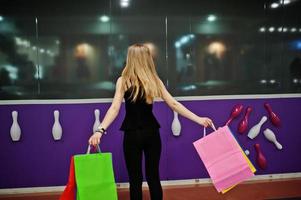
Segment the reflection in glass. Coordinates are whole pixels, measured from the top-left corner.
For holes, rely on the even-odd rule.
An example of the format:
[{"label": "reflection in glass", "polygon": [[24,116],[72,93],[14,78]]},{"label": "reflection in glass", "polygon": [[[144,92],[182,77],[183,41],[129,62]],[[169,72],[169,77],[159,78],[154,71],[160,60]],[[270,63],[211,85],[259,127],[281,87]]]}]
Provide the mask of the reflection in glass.
[{"label": "reflection in glass", "polygon": [[35,30],[36,26],[34,18],[14,18],[1,16],[0,19],[0,99],[12,99],[33,98],[38,95],[38,81],[37,70],[38,72],[37,47],[36,34]]},{"label": "reflection in glass", "polygon": [[[153,55],[159,75],[172,94],[178,96],[278,93],[295,93],[301,91],[301,77],[300,73],[301,45],[300,37],[301,31],[299,9],[301,2],[297,0],[285,1],[236,1],[218,2],[219,6],[214,6],[214,1],[182,2],[176,1],[172,4],[165,1],[160,2],[160,7],[156,2],[150,1],[137,2],[124,0],[115,1],[109,0],[78,7],[61,2],[56,6],[67,12],[52,15],[44,14],[51,7],[40,8],[38,18],[32,17],[17,16],[16,12],[10,11],[10,15],[0,15],[0,99],[55,98],[98,98],[113,97],[116,82],[125,64],[127,48],[134,43],[144,43],[149,46]],[[33,9],[35,4],[28,2],[27,9]]]}]

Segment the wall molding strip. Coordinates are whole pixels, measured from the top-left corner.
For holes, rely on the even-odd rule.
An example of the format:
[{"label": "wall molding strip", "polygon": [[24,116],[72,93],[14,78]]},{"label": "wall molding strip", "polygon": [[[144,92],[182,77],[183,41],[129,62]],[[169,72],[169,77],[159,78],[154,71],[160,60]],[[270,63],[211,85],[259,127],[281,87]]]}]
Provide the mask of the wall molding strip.
[{"label": "wall molding strip", "polygon": [[[26,194],[33,193],[54,192],[61,192],[64,190],[65,186],[51,186],[49,187],[34,187],[22,188],[18,188],[0,189],[0,195],[15,194]],[[295,173],[289,173],[273,174],[261,175],[257,175],[253,177],[244,183],[250,183],[260,181],[270,181],[274,180],[291,179],[300,179],[301,177],[301,172],[297,172]],[[208,178],[202,178],[200,179],[195,179],[177,180],[173,180],[161,181],[162,186],[174,186],[191,185],[195,185],[210,184],[212,179]],[[117,188],[127,188],[129,187],[129,183],[125,182],[126,183],[115,183],[117,184]],[[147,186],[147,182],[143,182],[143,187]]]},{"label": "wall molding strip", "polygon": [[[176,100],[181,101],[192,101],[213,100],[224,100],[245,99],[269,99],[290,98],[301,98],[301,93],[292,93],[290,94],[263,94],[241,95],[227,95],[193,96],[185,96],[175,97]],[[102,103],[111,103],[113,99],[111,98],[97,98],[93,99],[43,99],[21,100],[0,100],[0,105],[11,105],[42,104],[81,104]],[[163,101],[163,100],[159,98],[158,98],[154,100],[158,102]]]}]

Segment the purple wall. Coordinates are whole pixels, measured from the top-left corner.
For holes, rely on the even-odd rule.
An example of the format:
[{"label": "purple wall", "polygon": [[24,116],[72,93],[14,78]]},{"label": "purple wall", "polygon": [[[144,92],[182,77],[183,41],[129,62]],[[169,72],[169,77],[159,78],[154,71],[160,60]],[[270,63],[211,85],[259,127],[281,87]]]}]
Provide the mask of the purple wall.
[{"label": "purple wall", "polygon": [[[87,143],[94,121],[94,109],[100,109],[102,119],[110,104],[105,102],[97,104],[80,104],[28,105],[0,105],[0,188],[6,188],[65,185],[67,179],[70,159],[70,155],[86,153]],[[274,110],[280,117],[282,121],[282,128],[275,128],[268,119],[261,129],[270,128],[275,132],[279,142],[284,146],[282,151],[277,150],[275,146],[264,138],[262,133],[254,140],[248,139],[246,135],[236,134],[237,126],[243,115],[233,121],[230,127],[245,150],[249,149],[251,153],[250,158],[256,167],[254,143],[259,143],[268,161],[268,166],[266,170],[258,170],[256,174],[263,174],[301,172],[301,158],[298,154],[301,150],[301,131],[299,125],[301,117],[301,98],[280,99],[209,100],[197,101],[183,101],[182,103],[198,115],[211,117],[214,121],[216,126],[222,126],[226,121],[233,106],[238,103],[244,104],[244,113],[247,106],[251,106],[253,110],[250,116],[250,127],[259,121],[267,113],[263,106],[263,102],[269,102]],[[208,177],[206,170],[193,147],[192,142],[196,140],[202,136],[202,127],[180,116],[182,127],[181,137],[175,138],[172,134],[170,129],[173,113],[164,102],[156,102],[154,106],[154,113],[161,124],[162,152],[160,169],[162,180],[188,179],[195,178],[204,178]],[[122,142],[123,134],[119,130],[124,114],[124,107],[122,107],[120,114],[108,130],[108,134],[102,139],[101,148],[103,152],[112,152],[116,182],[127,182],[127,176],[122,149]],[[16,109],[19,113],[19,121],[22,131],[21,142],[12,142],[9,133],[12,121],[10,113]],[[56,108],[60,111],[60,119],[63,129],[63,137],[61,141],[54,141],[51,132],[53,120],[53,112]]]}]

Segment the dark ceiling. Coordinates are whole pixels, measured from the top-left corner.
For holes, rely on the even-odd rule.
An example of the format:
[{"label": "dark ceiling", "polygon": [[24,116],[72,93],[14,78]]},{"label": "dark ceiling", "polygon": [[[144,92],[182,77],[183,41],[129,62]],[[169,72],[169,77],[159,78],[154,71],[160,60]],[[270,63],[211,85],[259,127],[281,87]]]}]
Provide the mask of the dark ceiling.
[{"label": "dark ceiling", "polygon": [[[188,0],[130,0],[130,4],[128,8],[121,8],[119,0],[76,0],[72,1],[68,0],[63,0],[59,1],[55,0],[42,0],[38,1],[28,0],[0,0],[1,4],[0,13],[2,15],[25,16],[53,16],[80,15],[95,16],[103,13],[108,14],[117,15],[201,15],[211,13],[217,13],[221,15],[248,16],[260,15],[270,11],[263,8],[265,4],[269,5],[270,3],[276,1],[268,0]],[[294,2],[294,6],[289,6],[290,11],[286,14],[294,13],[301,9],[300,2]],[[279,8],[277,12],[281,12]]]}]

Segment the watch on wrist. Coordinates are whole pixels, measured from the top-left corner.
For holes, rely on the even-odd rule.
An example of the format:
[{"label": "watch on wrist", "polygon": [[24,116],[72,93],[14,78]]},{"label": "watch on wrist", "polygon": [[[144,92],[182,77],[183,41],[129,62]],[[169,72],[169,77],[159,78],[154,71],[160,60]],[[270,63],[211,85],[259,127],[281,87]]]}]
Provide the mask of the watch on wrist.
[{"label": "watch on wrist", "polygon": [[98,127],[95,132],[96,134],[96,132],[100,132],[102,134],[106,134],[106,129],[105,129],[102,127]]}]

